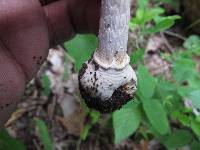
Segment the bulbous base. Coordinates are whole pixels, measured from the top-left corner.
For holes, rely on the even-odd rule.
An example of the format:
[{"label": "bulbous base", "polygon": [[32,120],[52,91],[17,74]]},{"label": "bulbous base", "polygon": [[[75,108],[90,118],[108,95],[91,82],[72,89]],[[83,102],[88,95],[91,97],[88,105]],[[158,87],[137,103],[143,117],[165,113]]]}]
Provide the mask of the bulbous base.
[{"label": "bulbous base", "polygon": [[131,67],[130,65],[129,65],[124,68],[120,70],[112,69],[105,69],[100,66],[92,59],[91,60],[83,64],[83,65],[79,73],[79,86],[80,92],[88,107],[95,109],[101,112],[102,113],[107,113],[112,112],[120,108],[129,101],[133,99],[135,91],[136,91],[137,79],[134,71]]}]

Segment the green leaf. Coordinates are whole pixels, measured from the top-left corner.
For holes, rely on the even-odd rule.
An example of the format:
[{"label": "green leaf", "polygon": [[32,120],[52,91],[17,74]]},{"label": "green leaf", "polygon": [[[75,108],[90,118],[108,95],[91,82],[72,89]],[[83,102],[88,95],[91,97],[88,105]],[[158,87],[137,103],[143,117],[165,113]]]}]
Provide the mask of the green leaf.
[{"label": "green leaf", "polygon": [[131,22],[135,21],[135,24],[142,25],[146,24],[145,23],[145,19],[144,21],[145,15],[145,9],[138,9],[136,12],[136,19]]},{"label": "green leaf", "polygon": [[200,40],[199,36],[195,35],[191,35],[184,43],[183,45],[185,49],[186,48],[188,50],[195,52],[194,53],[199,55],[200,53]]},{"label": "green leaf", "polygon": [[44,150],[53,150],[53,145],[51,140],[50,137],[47,126],[46,125],[44,121],[39,119],[34,119],[33,122],[35,125],[38,132],[39,136],[40,139],[42,144],[43,144],[44,148]]},{"label": "green leaf", "polygon": [[26,148],[24,144],[20,141],[11,137],[7,132],[6,130],[2,129],[0,129],[0,150],[26,150]]},{"label": "green leaf", "polygon": [[136,12],[136,18],[131,21],[132,23],[140,25],[144,25],[150,21],[154,18],[163,13],[164,13],[164,9],[158,7],[156,8],[152,8],[148,10],[145,8],[139,8]]},{"label": "green leaf", "polygon": [[88,136],[90,130],[92,126],[92,124],[86,124],[84,127],[84,128],[81,133],[80,138],[81,136],[81,140],[85,141]]},{"label": "green leaf", "polygon": [[174,79],[178,82],[182,83],[184,81],[188,81],[188,80],[193,78],[197,76],[196,75],[195,66],[196,66],[193,60],[185,58],[179,58],[174,62],[173,67],[173,71],[172,69]]},{"label": "green leaf", "polygon": [[115,136],[115,143],[119,143],[123,140],[128,137],[135,132],[135,131],[138,127],[140,123],[141,119],[140,114],[138,108],[138,103],[133,102],[129,102],[129,103],[125,105],[122,109],[119,110],[114,112],[112,118],[113,116],[113,124]]},{"label": "green leaf", "polygon": [[200,145],[199,141],[193,141],[190,145],[190,149],[193,150],[200,150]]},{"label": "green leaf", "polygon": [[200,44],[200,40],[199,36],[195,35],[192,35],[188,38],[187,39],[184,43],[184,45],[183,43],[184,48],[189,49],[194,49],[198,48]]},{"label": "green leaf", "polygon": [[92,35],[77,35],[76,37],[69,41],[64,44],[65,48],[66,48],[68,53],[76,60],[75,66],[75,70],[78,71],[83,63],[89,59],[96,48],[98,42],[96,36]]},{"label": "green leaf", "polygon": [[189,144],[193,137],[191,133],[189,131],[183,130],[178,130],[168,136],[165,140],[164,143],[166,146],[167,147],[170,149],[180,148],[188,144]]},{"label": "green leaf", "polygon": [[138,73],[137,77],[138,75],[138,89],[142,95],[143,98],[140,98],[143,100],[151,98],[153,96],[155,89],[155,82],[154,78],[150,75],[146,67],[145,67],[141,65],[140,65],[137,72]]},{"label": "green leaf", "polygon": [[192,120],[191,125],[191,127],[194,133],[199,137],[200,137],[200,123],[194,120]]},{"label": "green leaf", "polygon": [[175,15],[175,16],[159,17],[159,19],[155,21],[155,26],[147,29],[145,32],[150,33],[154,33],[158,32],[163,31],[171,27],[175,24],[175,20],[180,19],[180,16]]},{"label": "green leaf", "polygon": [[89,112],[88,111],[90,119],[88,120],[91,120],[84,125],[84,129],[82,131],[80,137],[81,135],[81,140],[85,141],[88,136],[89,132],[93,125],[97,123],[97,122],[100,118],[100,113],[98,111],[92,110]]},{"label": "green leaf", "polygon": [[137,49],[137,50],[133,52],[130,56],[130,63],[132,64],[136,64],[139,60],[143,59],[144,54],[144,50],[142,49]]},{"label": "green leaf", "polygon": [[197,78],[193,78],[188,81],[189,82],[189,86],[194,89],[200,89],[200,84],[199,75]]},{"label": "green leaf", "polygon": [[51,92],[51,82],[48,76],[49,75],[44,74],[46,75],[43,75],[41,79],[42,81],[43,91],[44,95],[48,96],[48,98]]},{"label": "green leaf", "polygon": [[200,116],[196,116],[195,121],[199,123],[200,123]]},{"label": "green leaf", "polygon": [[138,6],[141,10],[141,8],[146,8],[149,2],[149,0],[137,0]]},{"label": "green leaf", "polygon": [[154,129],[158,131],[161,135],[166,134],[169,130],[169,124],[168,122],[166,113],[163,107],[159,102],[158,100],[150,99],[152,100],[148,100],[144,102],[143,103],[143,107],[146,115]]},{"label": "green leaf", "polygon": [[183,97],[189,97],[187,96],[191,94],[190,93],[198,90],[199,88],[200,90],[200,80],[197,78],[191,78],[187,79],[188,81],[188,85],[186,86],[182,86],[178,87],[178,94]]},{"label": "green leaf", "polygon": [[90,115],[92,125],[93,124],[95,124],[100,118],[100,113],[98,111],[92,110],[89,115]]},{"label": "green leaf", "polygon": [[176,91],[176,85],[168,81],[163,79],[159,79],[157,78],[158,79],[157,81],[156,92],[155,92],[158,97],[159,95],[159,99],[165,100],[173,98],[174,94]]},{"label": "green leaf", "polygon": [[163,90],[162,91],[162,92],[166,92],[167,91],[172,92],[176,90],[176,85],[168,81],[163,79],[159,79],[158,82],[159,80],[158,84],[158,88]]},{"label": "green leaf", "polygon": [[188,97],[192,102],[193,107],[198,108],[200,109],[200,90],[197,90],[195,91],[190,92],[189,96],[188,94]]},{"label": "green leaf", "polygon": [[148,21],[150,21],[161,14],[165,12],[166,11],[162,8],[158,7],[154,8],[149,9],[151,10],[144,9],[146,10],[145,13],[146,11],[144,20],[147,24]]},{"label": "green leaf", "polygon": [[180,96],[183,97],[187,97],[189,92],[192,92],[194,90],[190,88],[192,87],[188,86],[180,86],[179,88],[178,86],[178,91],[177,91]]},{"label": "green leaf", "polygon": [[190,125],[190,121],[191,121],[190,117],[186,116],[188,115],[180,114],[180,115],[178,119],[181,123],[182,124],[185,126],[189,127]]}]

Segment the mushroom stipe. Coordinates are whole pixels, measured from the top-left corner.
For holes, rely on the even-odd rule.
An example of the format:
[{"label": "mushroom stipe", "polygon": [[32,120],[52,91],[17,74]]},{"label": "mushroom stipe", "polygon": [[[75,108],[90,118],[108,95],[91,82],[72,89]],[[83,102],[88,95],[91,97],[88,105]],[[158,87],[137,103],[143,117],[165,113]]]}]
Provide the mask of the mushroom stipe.
[{"label": "mushroom stipe", "polygon": [[129,64],[130,58],[126,52],[127,51],[128,35],[129,26],[128,25],[130,17],[130,0],[101,0],[101,13],[99,31],[98,40],[99,38],[99,44],[91,59],[84,63],[79,73],[79,88],[82,96],[86,103],[88,107],[93,108],[103,113],[109,113],[121,108],[125,104],[129,101],[133,99],[137,84],[137,78],[135,72]]}]

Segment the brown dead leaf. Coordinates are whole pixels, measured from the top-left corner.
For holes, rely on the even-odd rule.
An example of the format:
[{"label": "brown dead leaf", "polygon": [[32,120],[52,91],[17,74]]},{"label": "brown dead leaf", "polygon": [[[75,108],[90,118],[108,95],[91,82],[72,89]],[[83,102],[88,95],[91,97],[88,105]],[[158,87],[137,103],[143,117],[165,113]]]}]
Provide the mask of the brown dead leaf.
[{"label": "brown dead leaf", "polygon": [[6,128],[10,126],[14,123],[15,123],[16,119],[17,120],[24,115],[24,113],[28,112],[25,110],[27,109],[19,109],[17,110],[12,114],[10,118],[5,125]]},{"label": "brown dead leaf", "polygon": [[69,116],[67,117],[69,118],[65,118],[58,116],[56,116],[56,118],[61,125],[65,128],[67,129],[68,133],[75,135],[80,136],[81,133],[83,129],[84,125],[84,120],[85,116],[84,112],[78,111],[80,112],[75,112]]}]

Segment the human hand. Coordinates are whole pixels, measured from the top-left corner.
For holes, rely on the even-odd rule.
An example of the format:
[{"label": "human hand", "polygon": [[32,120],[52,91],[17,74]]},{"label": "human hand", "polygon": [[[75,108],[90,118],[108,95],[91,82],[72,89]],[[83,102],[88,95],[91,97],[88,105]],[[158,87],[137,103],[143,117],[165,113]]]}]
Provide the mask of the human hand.
[{"label": "human hand", "polygon": [[100,0],[41,0],[41,3],[37,0],[1,0],[0,3],[0,71],[0,125],[4,124],[7,120],[11,113],[15,108],[17,102],[23,94],[26,85],[36,74],[41,65],[45,60],[47,56],[49,48],[70,39],[77,33],[84,33],[88,32],[93,33],[97,33],[98,29],[99,12],[100,4]]}]

